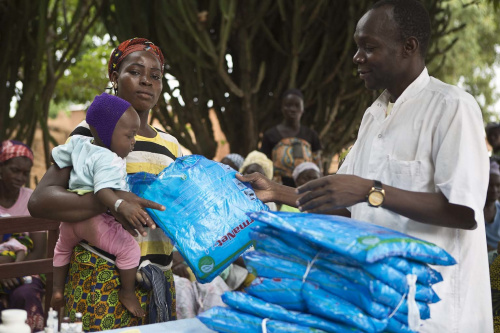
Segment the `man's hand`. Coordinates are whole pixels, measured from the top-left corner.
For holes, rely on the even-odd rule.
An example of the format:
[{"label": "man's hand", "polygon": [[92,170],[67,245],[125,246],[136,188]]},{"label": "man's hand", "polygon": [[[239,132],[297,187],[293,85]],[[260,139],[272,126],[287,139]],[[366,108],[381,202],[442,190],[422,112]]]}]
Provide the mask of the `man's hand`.
[{"label": "man's hand", "polygon": [[236,178],[240,181],[250,183],[256,195],[260,200],[264,202],[268,202],[273,201],[273,187],[276,183],[270,180],[263,175],[256,172],[251,174],[244,176],[240,174],[236,174]]},{"label": "man's hand", "polygon": [[364,201],[373,183],[373,181],[352,175],[331,175],[314,180],[307,183],[297,189],[299,195],[303,194],[297,201],[297,205],[301,211],[312,213],[330,213],[341,208],[345,208]]},{"label": "man's hand", "polygon": [[155,229],[156,225],[152,219],[142,208],[147,208],[164,211],[165,207],[152,201],[141,198],[130,192],[122,191],[115,191],[115,194],[124,201],[119,207],[118,212],[114,212],[114,207],[110,207],[113,215],[118,222],[133,236],[137,236],[136,228],[141,235],[146,236],[147,234],[145,227],[150,227],[151,229]]}]

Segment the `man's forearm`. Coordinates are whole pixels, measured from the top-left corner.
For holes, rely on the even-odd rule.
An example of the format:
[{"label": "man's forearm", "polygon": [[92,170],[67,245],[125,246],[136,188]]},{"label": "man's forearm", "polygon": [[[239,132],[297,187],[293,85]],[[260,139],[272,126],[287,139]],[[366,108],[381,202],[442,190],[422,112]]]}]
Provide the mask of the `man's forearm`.
[{"label": "man's forearm", "polygon": [[[470,230],[474,229],[478,226],[475,220],[474,211],[469,207],[450,204],[445,196],[441,193],[428,193],[407,191],[384,185],[383,187],[386,193],[383,208],[387,209],[416,221],[431,225]],[[376,210],[381,208],[372,208]]]}]

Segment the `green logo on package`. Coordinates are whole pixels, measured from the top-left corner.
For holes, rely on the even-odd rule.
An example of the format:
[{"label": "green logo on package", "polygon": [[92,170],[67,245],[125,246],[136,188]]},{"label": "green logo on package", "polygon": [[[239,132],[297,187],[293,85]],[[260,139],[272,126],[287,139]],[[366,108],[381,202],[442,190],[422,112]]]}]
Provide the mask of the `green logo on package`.
[{"label": "green logo on package", "polygon": [[215,262],[212,257],[208,256],[204,256],[206,257],[203,257],[199,260],[198,265],[199,269],[204,273],[209,273],[213,270],[215,266]]}]

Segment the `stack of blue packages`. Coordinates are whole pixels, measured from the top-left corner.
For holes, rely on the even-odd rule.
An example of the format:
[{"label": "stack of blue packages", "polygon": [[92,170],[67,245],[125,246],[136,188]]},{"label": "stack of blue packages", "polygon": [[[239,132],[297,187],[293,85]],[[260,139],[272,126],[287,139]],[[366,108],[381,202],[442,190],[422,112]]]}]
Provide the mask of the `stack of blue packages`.
[{"label": "stack of blue packages", "polygon": [[253,220],[261,222],[253,227],[250,236],[255,242],[255,250],[244,254],[247,269],[257,277],[244,293],[232,292],[223,295],[223,300],[230,308],[217,307],[199,315],[199,319],[212,329],[222,332],[261,332],[264,326],[269,331],[278,331],[277,325],[292,325],[286,331],[301,332],[416,332],[422,323],[431,316],[429,305],[440,300],[431,285],[442,281],[442,275],[428,265],[455,265],[455,261],[446,251],[431,243],[376,225],[342,217],[301,213],[269,212],[256,212],[248,214]]},{"label": "stack of blue packages", "polygon": [[161,204],[167,207],[165,211],[146,209],[155,222],[173,242],[191,269],[199,282],[204,283],[211,281],[253,244],[249,234],[255,221],[246,214],[250,212],[267,211],[268,207],[258,199],[250,185],[235,178],[237,171],[226,165],[210,160],[198,155],[189,155],[177,159],[157,176],[146,173],[139,173],[129,176],[128,181],[132,192],[141,197]]}]

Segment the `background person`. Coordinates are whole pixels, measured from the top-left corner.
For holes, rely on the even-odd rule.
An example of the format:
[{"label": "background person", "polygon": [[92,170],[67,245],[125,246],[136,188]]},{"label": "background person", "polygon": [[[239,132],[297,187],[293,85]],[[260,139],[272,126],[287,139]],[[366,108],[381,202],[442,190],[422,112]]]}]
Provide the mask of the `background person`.
[{"label": "background person", "polygon": [[[158,277],[158,269],[165,280],[162,288],[152,287],[146,283],[136,286],[136,294],[142,307],[146,306],[146,317],[135,317],[120,303],[118,295],[120,280],[113,256],[88,244],[80,243],[73,252],[70,263],[70,269],[65,289],[66,311],[73,319],[76,312],[83,312],[83,331],[96,331],[141,325],[150,322],[176,319],[175,304],[175,287],[171,269],[173,245],[160,229],[149,229],[153,225],[150,218],[147,227],[137,226],[137,234],[118,212],[114,214],[118,221],[135,236],[141,251],[141,271],[147,269]],[[134,38],[123,42],[112,52],[108,65],[108,74],[116,95],[130,103],[136,111],[141,121],[133,151],[126,158],[128,175],[142,171],[157,174],[182,154],[180,145],[174,137],[153,127],[148,124],[148,115],[162,94],[162,82],[164,59],[160,49],[149,40],[142,38]],[[46,217],[56,218],[66,222],[78,222],[106,212],[107,208],[91,193],[81,196],[67,191],[66,187],[69,179],[70,168],[61,169],[53,164],[47,171],[35,190],[29,202],[29,209],[33,216]],[[128,192],[116,192],[121,199],[154,209],[161,209],[161,205],[138,197]],[[73,131],[72,135],[92,136],[88,126],[84,121]],[[152,298],[152,290],[163,292],[159,297]],[[155,306],[154,300],[163,301],[164,305],[159,308]]]},{"label": "background person", "polygon": [[297,166],[294,170],[292,175],[295,183],[296,187],[299,187],[313,180],[321,178],[321,172],[319,168],[315,163],[309,162],[303,162]]},{"label": "background person", "polygon": [[[2,142],[0,150],[0,216],[30,216],[27,205],[29,199],[33,191],[24,186],[28,180],[33,163],[33,153],[28,146],[20,142],[12,140],[7,140]],[[0,310],[11,308],[26,310],[28,315],[27,323],[33,331],[44,330],[44,315],[42,301],[45,291],[44,287],[45,281],[44,276],[32,276],[31,283],[23,283],[23,279],[17,278],[0,280]],[[46,254],[46,232],[33,232],[31,233],[17,233],[0,235],[1,239],[0,248],[0,268],[2,263],[17,262],[25,260],[43,259]]]},{"label": "background person", "polygon": [[225,164],[233,168],[234,170],[239,171],[244,161],[244,159],[241,155],[234,153],[233,153],[226,155],[221,161],[221,163]]},{"label": "background person", "polygon": [[274,162],[274,179],[283,184],[289,186],[295,186],[292,176],[294,168],[301,163],[307,161],[316,163],[321,170],[321,151],[322,147],[317,133],[313,130],[301,124],[301,118],[304,112],[304,102],[302,92],[297,89],[289,89],[282,95],[281,109],[283,116],[283,121],[276,126],[268,130],[264,133],[260,150],[270,159]]}]

